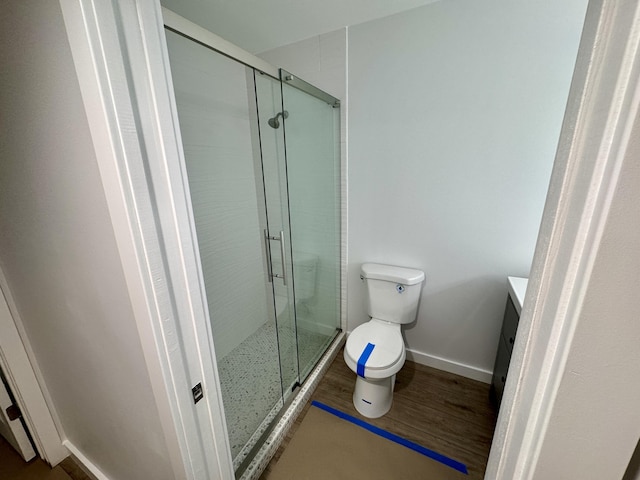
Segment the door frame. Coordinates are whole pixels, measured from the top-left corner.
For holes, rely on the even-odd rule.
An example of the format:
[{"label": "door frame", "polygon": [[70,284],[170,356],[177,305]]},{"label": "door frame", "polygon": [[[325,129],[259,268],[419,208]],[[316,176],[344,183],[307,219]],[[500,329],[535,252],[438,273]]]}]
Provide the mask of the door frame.
[{"label": "door frame", "polygon": [[[15,450],[23,459],[27,463],[38,456],[33,440],[30,439],[30,435],[21,414],[18,419],[9,414],[9,408],[19,408],[12,390],[9,385],[1,365],[0,366],[0,434]],[[8,310],[6,306],[6,302],[0,301],[0,310],[4,310],[0,315],[4,315]]]},{"label": "door frame", "polygon": [[[633,145],[630,133],[640,108],[640,4],[634,0],[590,0],[588,7],[570,91],[525,299],[485,478],[498,479],[534,479],[559,389],[565,380],[565,368],[588,287],[593,278],[592,272],[616,189],[625,152]],[[619,462],[627,464],[626,448],[632,452],[636,445],[620,448]],[[597,432],[613,445],[616,440],[616,432]],[[594,411],[593,416],[605,416],[610,413]]]},{"label": "door frame", "polygon": [[41,373],[36,362],[32,360],[34,356],[5,277],[0,268],[0,364],[10,388],[22,413],[26,426],[34,441],[38,455],[53,467],[68,456],[69,452],[63,445],[60,424],[55,414],[54,408],[50,408],[51,400],[44,386]]},{"label": "door frame", "polygon": [[[143,351],[175,479],[225,479],[234,477],[215,354],[207,313],[202,278],[197,262],[197,246],[190,221],[193,213],[183,184],[186,174],[170,71],[161,8],[158,0],[59,0],[107,203]],[[205,396],[195,404],[193,390],[200,382]],[[94,473],[99,472],[95,466],[85,465]]]}]

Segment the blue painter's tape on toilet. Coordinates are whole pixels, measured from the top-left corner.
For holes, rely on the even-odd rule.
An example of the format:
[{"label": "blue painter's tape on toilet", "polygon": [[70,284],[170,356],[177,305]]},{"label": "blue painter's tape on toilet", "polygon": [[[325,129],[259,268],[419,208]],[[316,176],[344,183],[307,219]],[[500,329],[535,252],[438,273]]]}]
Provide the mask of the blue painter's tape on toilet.
[{"label": "blue painter's tape on toilet", "polygon": [[372,352],[375,347],[375,345],[371,343],[368,343],[359,358],[357,364],[357,375],[358,375],[364,378],[365,376],[365,366]]}]

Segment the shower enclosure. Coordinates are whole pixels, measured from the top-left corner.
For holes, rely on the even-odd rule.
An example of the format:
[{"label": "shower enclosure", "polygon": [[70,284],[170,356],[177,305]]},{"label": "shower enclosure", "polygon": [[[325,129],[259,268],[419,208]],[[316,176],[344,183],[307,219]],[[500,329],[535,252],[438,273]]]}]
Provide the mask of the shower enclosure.
[{"label": "shower enclosure", "polygon": [[276,79],[168,28],[166,35],[185,159],[185,166],[201,266],[201,282],[204,286],[234,465],[236,471],[248,458],[340,330],[340,218],[339,101],[282,70]]}]

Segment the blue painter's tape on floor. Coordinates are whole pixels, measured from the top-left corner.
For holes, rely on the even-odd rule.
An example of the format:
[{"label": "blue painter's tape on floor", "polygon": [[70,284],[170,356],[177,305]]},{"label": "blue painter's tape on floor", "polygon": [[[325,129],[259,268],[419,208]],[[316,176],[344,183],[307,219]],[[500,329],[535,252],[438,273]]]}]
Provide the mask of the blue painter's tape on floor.
[{"label": "blue painter's tape on floor", "polygon": [[449,458],[445,456],[413,442],[361,420],[357,418],[317,401],[312,401],[312,405],[369,431],[375,434],[399,444],[439,462],[464,474],[468,474],[467,468],[464,464]]},{"label": "blue painter's tape on floor", "polygon": [[357,365],[357,375],[362,376],[360,377],[365,377],[365,367],[368,360],[375,347],[375,345],[371,343],[368,343],[358,360]]}]

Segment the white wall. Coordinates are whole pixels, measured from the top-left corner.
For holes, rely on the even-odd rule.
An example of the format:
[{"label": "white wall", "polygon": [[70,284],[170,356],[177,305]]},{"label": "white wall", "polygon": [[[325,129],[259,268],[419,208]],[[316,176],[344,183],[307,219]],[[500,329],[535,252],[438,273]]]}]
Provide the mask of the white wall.
[{"label": "white wall", "polygon": [[423,269],[426,275],[417,322],[405,330],[406,342],[416,360],[487,381],[492,370],[506,296],[506,277],[528,275],[576,55],[587,0],[559,2],[533,2],[448,0],[349,28],[349,228],[349,330],[368,320],[363,307],[363,290],[358,270],[362,262],[379,262]]},{"label": "white wall", "polygon": [[346,2],[342,0],[325,0],[321,2],[314,0],[271,0],[264,2],[232,2],[225,0],[194,1],[176,0],[162,0],[163,6],[252,53],[263,52],[294,43],[311,36],[334,31],[347,25],[359,23],[386,16],[438,0],[350,0]]},{"label": "white wall", "polygon": [[20,0],[6,5],[0,18],[0,84],[1,161],[0,166],[0,265],[5,275],[41,372],[66,438],[109,477],[120,480],[148,478],[170,479],[173,473],[130,303],[105,199],[59,5],[55,2]]},{"label": "white wall", "polygon": [[348,331],[366,321],[358,266],[367,260],[423,268],[427,276],[417,323],[406,330],[406,339],[413,359],[487,381],[492,368],[506,294],[506,275],[528,275],[581,30],[587,0],[575,0],[561,4],[494,1],[480,3],[463,0],[449,0],[356,26],[304,40],[260,54],[262,58],[293,73],[342,99],[343,120],[344,163],[349,162]]}]

